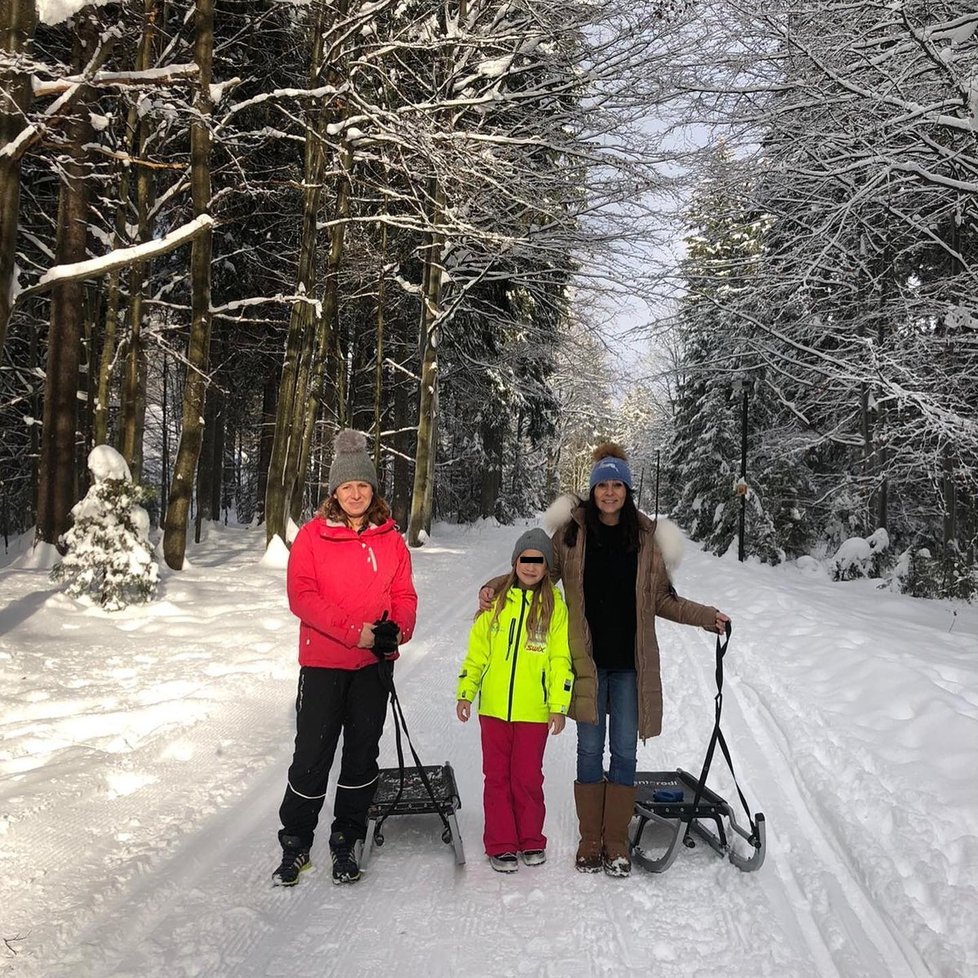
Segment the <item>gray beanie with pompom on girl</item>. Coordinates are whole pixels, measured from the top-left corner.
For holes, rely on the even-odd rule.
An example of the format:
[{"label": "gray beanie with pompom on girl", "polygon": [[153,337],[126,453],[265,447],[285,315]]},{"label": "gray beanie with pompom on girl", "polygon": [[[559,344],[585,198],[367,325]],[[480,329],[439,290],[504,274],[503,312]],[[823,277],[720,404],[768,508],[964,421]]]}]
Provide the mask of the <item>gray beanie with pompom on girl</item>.
[{"label": "gray beanie with pompom on girl", "polygon": [[553,569],[554,555],[553,546],[550,538],[544,530],[539,528],[533,528],[523,533],[517,541],[512,554],[512,563],[514,567],[521,553],[527,550],[537,550],[544,556],[548,570]]}]

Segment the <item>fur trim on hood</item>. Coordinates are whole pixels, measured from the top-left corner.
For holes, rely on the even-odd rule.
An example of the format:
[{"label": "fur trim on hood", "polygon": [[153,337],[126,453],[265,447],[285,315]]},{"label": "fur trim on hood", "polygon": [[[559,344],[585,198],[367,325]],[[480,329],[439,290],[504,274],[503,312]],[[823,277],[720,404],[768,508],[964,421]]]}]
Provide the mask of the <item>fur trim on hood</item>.
[{"label": "fur trim on hood", "polygon": [[567,492],[561,495],[554,500],[543,514],[541,524],[550,537],[561,527],[570,521],[573,511],[584,501],[574,493]]},{"label": "fur trim on hood", "polygon": [[678,526],[670,520],[660,517],[656,522],[655,541],[663,558],[667,571],[671,574],[679,565],[683,555],[684,539]]},{"label": "fur trim on hood", "polygon": [[[671,574],[679,565],[683,556],[684,539],[678,526],[668,519],[660,517],[655,523],[655,542],[663,558],[667,571]],[[564,493],[551,504],[543,515],[542,524],[547,533],[552,536],[559,528],[569,522],[575,509],[584,502],[576,493]]]}]

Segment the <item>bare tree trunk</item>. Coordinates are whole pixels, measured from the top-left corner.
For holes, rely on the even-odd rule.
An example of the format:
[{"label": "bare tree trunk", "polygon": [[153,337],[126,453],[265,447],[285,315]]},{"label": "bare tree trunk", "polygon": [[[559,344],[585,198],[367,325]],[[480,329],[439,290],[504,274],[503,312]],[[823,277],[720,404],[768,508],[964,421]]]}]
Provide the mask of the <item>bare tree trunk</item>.
[{"label": "bare tree trunk", "polygon": [[[297,517],[303,507],[302,486],[306,478],[314,429],[319,412],[324,370],[336,315],[338,287],[337,272],[342,259],[345,237],[345,220],[349,215],[351,153],[345,151],[341,157],[325,275],[323,300],[315,319],[307,302],[300,321],[291,323],[276,420],[276,433],[266,492],[266,540],[277,534],[284,538],[286,516]],[[310,119],[311,132],[306,141],[306,193],[298,291],[310,296],[315,277],[317,223],[325,165],[319,137],[325,130],[326,122],[339,123],[349,112],[345,101],[329,113],[319,113]],[[351,54],[343,45],[358,43],[355,36],[344,35],[331,39],[330,64],[325,76],[332,85],[340,86],[346,81],[337,61],[345,61]],[[310,81],[318,81],[324,64],[325,9],[321,3],[316,9],[316,26],[310,72]],[[348,12],[348,0],[342,0],[328,8],[336,23],[341,23]]]},{"label": "bare tree trunk", "polygon": [[[133,356],[127,363],[127,372],[120,399],[122,408],[119,444],[135,482],[140,481],[142,458],[141,447],[145,408],[145,357],[140,348],[139,332],[142,310],[141,278],[146,263],[134,267],[130,274],[130,340],[127,351]],[[94,428],[95,444],[108,442],[108,425],[112,379],[118,353],[117,340],[120,320],[122,269],[113,269],[108,280],[103,341],[99,366]],[[120,178],[113,247],[122,249],[129,240],[127,228],[133,168],[126,166]],[[135,65],[137,72],[151,68],[156,34],[156,0],[144,0],[145,18]],[[136,167],[138,243],[150,240],[148,214],[152,170],[144,167]],[[141,160],[147,131],[134,104],[127,115],[126,132],[132,134],[131,157]]]},{"label": "bare tree trunk", "polygon": [[[182,430],[168,500],[163,544],[165,563],[174,570],[182,570],[186,549],[187,529],[194,473],[199,455],[202,435],[201,414],[204,404],[210,336],[210,268],[212,248],[212,233],[209,229],[193,241],[191,260],[191,328],[188,346],[188,363],[184,389]],[[196,0],[195,60],[199,69],[199,87],[195,103],[197,114],[191,129],[191,186],[194,216],[205,214],[210,206],[210,135],[208,125],[212,107],[210,87],[212,77],[214,0]]]},{"label": "bare tree trunk", "polygon": [[[296,294],[307,298],[295,301],[292,307],[279,388],[274,431],[266,482],[264,513],[267,543],[276,535],[284,541],[286,537],[286,521],[291,508],[291,490],[288,459],[298,453],[293,441],[303,428],[295,428],[295,419],[305,402],[308,375],[303,368],[303,352],[310,347],[315,310],[311,304],[317,280],[316,269],[318,233],[317,225],[325,166],[321,140],[321,111],[315,108],[310,114],[305,145],[302,231],[297,276]],[[317,85],[322,71],[325,3],[317,0],[311,28],[312,44],[309,73],[310,87]]]},{"label": "bare tree trunk", "polygon": [[[76,450],[80,353],[85,321],[84,282],[78,280],[58,282],[52,292],[37,495],[37,539],[54,545],[69,526],[71,509],[77,499]],[[90,117],[92,94],[87,85],[88,90],[80,93],[66,122],[67,156],[63,163],[59,203],[56,265],[86,260],[90,209],[90,190],[88,184],[88,146],[94,138]],[[83,17],[75,42],[74,63],[80,66],[86,53],[92,50],[95,35],[92,23]]]},{"label": "bare tree trunk", "polygon": [[214,417],[213,451],[212,470],[213,474],[210,507],[214,520],[221,520],[222,501],[225,495],[225,452],[227,440],[227,403],[224,390],[220,388],[214,387],[208,393],[208,399],[213,398],[215,402],[213,411]]},{"label": "bare tree trunk", "polygon": [[278,383],[274,371],[267,372],[264,388],[260,428],[258,439],[257,481],[255,523],[260,526],[265,518],[265,502],[268,474],[275,429],[275,414],[278,389]]},{"label": "bare tree trunk", "polygon": [[[11,313],[19,210],[21,159],[19,154],[0,156],[0,352],[4,346],[8,322]],[[29,70],[12,67],[0,70],[0,147],[9,147],[24,127],[23,119],[32,99],[31,75]],[[36,0],[4,0],[0,7],[0,51],[12,60],[26,53],[36,26]]]},{"label": "bare tree trunk", "polygon": [[[41,432],[41,426],[35,424],[30,426],[28,448],[31,461],[30,473],[32,486],[39,486],[39,468]],[[27,361],[28,369],[36,370],[41,367],[40,339],[36,330],[31,330],[30,335]],[[35,387],[29,396],[29,401],[31,416],[35,418],[42,416],[43,408],[43,401],[42,392]],[[24,525],[28,526],[36,522],[36,492],[32,501],[34,505],[33,512],[28,512]]]},{"label": "bare tree trunk", "polygon": [[[147,364],[143,337],[144,293],[149,274],[150,262],[133,264],[129,274],[129,333],[125,374],[121,394],[122,419],[120,448],[129,465],[134,482],[141,482],[145,423]],[[137,165],[135,172],[137,243],[149,242],[152,237],[150,212],[154,193],[154,182],[152,168]],[[153,67],[157,33],[156,21],[158,0],[144,0],[144,25],[136,66],[137,70],[144,71]],[[136,112],[130,112],[129,129],[133,134],[132,157],[142,160],[148,132],[146,123]],[[208,231],[206,249],[210,251],[210,235]]]},{"label": "bare tree trunk", "polygon": [[[243,479],[244,433],[237,427],[231,432],[231,442],[233,457],[233,475],[234,497],[237,523],[241,523],[243,513],[248,513],[249,507],[242,504],[244,494]],[[249,522],[255,518],[255,507],[250,507]]]},{"label": "bare tree trunk", "polygon": [[133,296],[130,306],[131,314],[130,332],[127,347],[121,394],[122,415],[120,449],[129,466],[133,481],[140,482],[143,458],[143,439],[145,426],[146,388],[146,355],[141,336],[142,296],[140,292]]},{"label": "bare tree trunk", "polygon": [[493,516],[496,511],[496,504],[502,488],[502,432],[499,424],[491,420],[483,425],[482,434],[483,449],[487,463],[481,475],[480,484],[480,515],[484,518]]},{"label": "bare tree trunk", "polygon": [[950,449],[946,448],[943,450],[942,469],[943,525],[943,544],[946,552],[956,544],[958,536],[957,515],[957,494],[954,479],[954,469],[953,460]]},{"label": "bare tree trunk", "polygon": [[[314,350],[318,345],[319,337],[324,327],[323,318],[321,314],[305,330],[296,371],[296,378],[291,416],[288,420],[288,438],[282,477],[282,495],[286,516],[294,521],[298,520],[302,505],[301,491],[296,490],[303,451],[308,451],[309,435],[306,410],[307,400],[315,383]],[[316,366],[321,372],[322,362],[321,358]]]},{"label": "bare tree trunk", "polygon": [[169,401],[168,394],[169,380],[168,359],[165,349],[162,355],[161,378],[161,472],[160,495],[160,508],[159,521],[162,526],[165,517],[167,489],[169,482]]},{"label": "bare tree trunk", "polygon": [[[433,487],[433,469],[437,427],[438,321],[441,294],[443,234],[436,230],[432,234],[426,257],[421,336],[423,344],[414,480],[407,538],[408,544],[414,548],[422,545],[421,533],[430,531]],[[443,204],[443,192],[438,184],[433,189],[434,212],[432,226],[437,229],[440,223]]]},{"label": "bare tree trunk", "polygon": [[374,389],[374,416],[373,421],[374,443],[374,465],[383,490],[381,450],[381,430],[383,391],[384,335],[385,267],[387,244],[387,225],[383,224],[381,230],[381,248],[377,292],[375,368]]},{"label": "bare tree trunk", "polygon": [[103,317],[104,296],[99,281],[94,289],[86,290],[84,328],[79,369],[79,385],[78,400],[81,413],[78,424],[79,450],[76,454],[76,474],[78,498],[82,498],[88,491],[90,476],[87,466],[87,457],[94,445],[94,418],[97,376],[94,367],[96,356],[97,334],[96,326]]},{"label": "bare tree trunk", "polygon": [[[393,464],[393,484],[390,497],[392,516],[400,527],[407,527],[410,512],[411,473],[410,469],[409,454],[411,450],[411,434],[408,429],[412,421],[410,392],[408,385],[403,377],[396,377],[394,384],[394,405],[393,426],[395,433],[393,440],[394,455]],[[403,349],[403,345],[399,342],[398,349]]]},{"label": "bare tree trunk", "polygon": [[[93,422],[93,440],[97,446],[108,442],[108,425],[111,394],[111,384],[116,352],[116,340],[118,329],[120,302],[120,270],[114,270],[108,277],[105,314],[101,351],[99,362]],[[120,228],[125,226],[125,204],[121,203],[117,206],[115,247],[122,247]],[[125,171],[120,182],[120,198],[128,194],[128,171]]]},{"label": "bare tree trunk", "polygon": [[194,541],[199,544],[201,537],[201,525],[203,521],[216,519],[212,505],[213,495],[213,484],[215,480],[214,466],[215,424],[215,388],[212,384],[205,397],[201,446],[196,473],[196,510],[194,524]]},{"label": "bare tree trunk", "polygon": [[350,190],[349,169],[352,164],[352,156],[347,152],[343,153],[344,170],[339,176],[333,226],[330,231],[330,248],[327,260],[324,298],[321,307],[321,313],[316,323],[315,344],[307,369],[308,379],[302,415],[296,418],[294,430],[303,432],[296,453],[290,457],[286,470],[286,490],[292,497],[290,507],[293,520],[298,522],[303,503],[302,487],[306,478],[316,421],[319,414],[324,373],[330,336],[335,334],[334,326],[338,303],[338,273],[344,250],[346,221],[350,214],[349,203]]},{"label": "bare tree trunk", "polygon": [[204,425],[202,444],[197,467],[197,503],[195,525],[195,542],[200,542],[200,528],[203,521],[219,520],[223,482],[223,462],[225,435],[225,403],[224,392],[218,381],[219,376],[223,381],[225,372],[223,366],[225,353],[224,332],[225,327],[219,326],[211,341],[210,363],[214,372],[205,394]]},{"label": "bare tree trunk", "polygon": [[[288,462],[291,442],[298,433],[294,427],[294,417],[297,400],[304,399],[306,378],[303,373],[303,352],[311,325],[311,309],[303,302],[293,306],[278,392],[278,399],[266,482],[264,511],[267,543],[277,536],[286,540],[286,522],[291,503],[291,494],[286,488]],[[304,266],[312,273],[313,262],[304,256],[311,243],[304,233],[300,266],[300,279]]]},{"label": "bare tree trunk", "polygon": [[318,383],[310,386],[307,400],[313,408],[313,412],[307,412],[303,427],[299,455],[296,461],[296,473],[291,493],[290,516],[293,522],[301,524],[306,502],[307,475],[313,446],[315,440],[316,424],[320,402],[317,389],[321,386],[321,370],[317,370]]}]

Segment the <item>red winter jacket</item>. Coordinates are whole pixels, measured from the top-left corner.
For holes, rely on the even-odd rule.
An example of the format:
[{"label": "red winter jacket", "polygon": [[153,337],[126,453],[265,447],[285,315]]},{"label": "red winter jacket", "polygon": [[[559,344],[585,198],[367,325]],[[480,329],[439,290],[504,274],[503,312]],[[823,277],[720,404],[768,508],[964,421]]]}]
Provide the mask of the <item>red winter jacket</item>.
[{"label": "red winter jacket", "polygon": [[299,637],[299,661],[301,665],[354,670],[375,664],[377,660],[372,650],[357,647],[363,624],[381,619],[384,612],[402,629],[402,644],[411,638],[416,620],[417,596],[413,585],[409,552],[392,519],[379,526],[372,525],[359,534],[347,526],[329,523],[317,516],[301,528],[293,543],[288,561],[287,586],[290,609],[301,621]]}]

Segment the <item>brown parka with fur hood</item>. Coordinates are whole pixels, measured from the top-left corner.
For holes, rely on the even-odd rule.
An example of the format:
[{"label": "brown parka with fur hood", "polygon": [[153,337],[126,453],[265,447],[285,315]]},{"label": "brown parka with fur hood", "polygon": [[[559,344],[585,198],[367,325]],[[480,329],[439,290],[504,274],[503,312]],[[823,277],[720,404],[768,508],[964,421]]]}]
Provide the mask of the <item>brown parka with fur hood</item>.
[{"label": "brown parka with fur hood", "polygon": [[[654,624],[657,615],[679,623],[699,626],[714,632],[717,609],[682,598],[676,593],[669,576],[669,569],[674,568],[681,554],[682,539],[677,528],[667,520],[654,521],[639,512],[640,541],[636,582],[636,646],[635,653],[638,693],[638,733],[642,741],[661,733],[663,703],[659,652]],[[562,581],[568,612],[568,636],[575,678],[569,715],[577,721],[596,723],[597,672],[592,655],[591,638],[584,610],[584,562],[586,558],[586,533],[583,504],[576,496],[564,496],[552,506],[545,521],[548,530],[560,523],[552,534],[554,553],[553,579]],[[567,519],[560,518],[569,512],[569,516],[579,527],[575,546],[569,547],[564,541]]]}]

